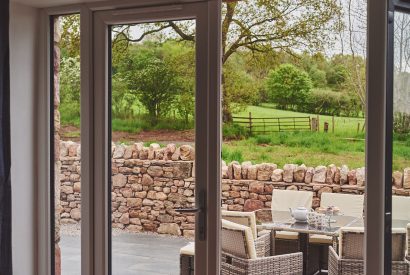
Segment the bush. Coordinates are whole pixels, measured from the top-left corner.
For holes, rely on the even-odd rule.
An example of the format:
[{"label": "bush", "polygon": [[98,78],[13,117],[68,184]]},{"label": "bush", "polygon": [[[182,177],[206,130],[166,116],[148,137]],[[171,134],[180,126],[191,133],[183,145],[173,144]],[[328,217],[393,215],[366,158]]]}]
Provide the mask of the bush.
[{"label": "bush", "polygon": [[346,93],[342,92],[337,92],[329,90],[317,89],[313,90],[303,108],[304,113],[305,112],[325,115],[346,116],[357,116],[360,114],[361,108],[360,104],[356,98],[351,96]]},{"label": "bush", "polygon": [[61,125],[69,125],[80,126],[80,62],[79,57],[75,58],[67,57],[63,57],[61,61],[60,74],[60,104],[59,108],[61,116]]},{"label": "bush", "polygon": [[312,67],[309,71],[309,76],[311,79],[314,87],[317,88],[321,88],[326,86],[327,82],[326,76],[326,72],[322,70],[317,69],[316,67]]},{"label": "bush", "polygon": [[241,139],[246,138],[249,134],[247,130],[243,127],[237,124],[231,123],[224,123],[223,126],[223,139],[229,140],[236,139]]},{"label": "bush", "polygon": [[306,103],[312,88],[312,83],[307,73],[290,64],[284,64],[279,66],[276,70],[270,72],[267,81],[267,89],[269,93],[271,101],[276,103],[278,107],[282,109],[301,110]]},{"label": "bush", "polygon": [[396,112],[394,115],[393,128],[395,133],[402,134],[409,134],[410,132],[410,114],[405,113],[401,112]]},{"label": "bush", "polygon": [[326,73],[326,77],[328,85],[331,86],[339,88],[340,87],[346,82],[348,74],[348,72],[345,66],[341,65],[335,65]]}]

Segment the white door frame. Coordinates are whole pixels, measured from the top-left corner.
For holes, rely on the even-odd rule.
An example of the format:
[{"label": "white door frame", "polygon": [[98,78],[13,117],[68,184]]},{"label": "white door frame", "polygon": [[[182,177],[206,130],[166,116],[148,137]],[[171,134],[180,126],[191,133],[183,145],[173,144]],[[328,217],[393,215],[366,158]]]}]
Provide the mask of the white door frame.
[{"label": "white door frame", "polygon": [[[109,182],[111,178],[111,170],[110,166],[111,150],[109,111],[109,64],[109,30],[111,25],[190,19],[196,19],[196,122],[195,147],[196,205],[202,210],[196,215],[195,260],[195,270],[198,275],[213,274],[219,274],[219,248],[218,244],[219,234],[219,226],[220,192],[219,183],[221,174],[220,165],[220,129],[220,109],[215,106],[220,106],[218,67],[220,66],[219,46],[214,46],[215,53],[211,53],[212,41],[217,45],[218,39],[214,38],[216,33],[210,30],[209,20],[210,2],[193,3],[142,8],[95,12],[94,19],[94,122],[93,128],[94,132],[94,182],[106,184],[94,184],[93,188],[94,200],[93,211],[89,211],[89,219],[94,221],[94,227],[100,229],[94,231],[94,274],[109,274],[110,233],[111,219],[109,215],[111,191],[109,187]],[[91,274],[91,266],[86,267],[87,263],[83,263],[83,273]],[[214,198],[201,206],[201,194],[207,198]],[[209,226],[201,228],[201,216],[204,220]],[[204,234],[200,237],[202,229]]]},{"label": "white door frame", "polygon": [[[367,274],[383,274],[384,236],[385,161],[386,66],[387,44],[387,15],[388,1],[374,1],[368,0],[368,14],[367,110],[368,114],[366,150],[366,208],[365,221],[366,227],[372,230],[366,230],[366,246],[365,253]],[[40,35],[41,41],[39,49],[40,62],[39,79],[39,91],[43,91],[39,99],[39,103],[49,107],[50,82],[49,65],[50,42],[49,16],[73,13],[81,13],[81,59],[82,81],[81,106],[82,160],[82,182],[88,182],[88,187],[84,184],[82,190],[82,250],[83,274],[97,274],[87,263],[99,264],[95,260],[93,242],[94,238],[92,217],[94,172],[91,168],[94,160],[93,133],[92,123],[94,115],[93,108],[94,104],[92,76],[92,16],[94,11],[124,8],[142,7],[180,2],[202,2],[206,0],[183,0],[179,1],[167,0],[110,0],[94,3],[47,8],[42,11],[42,17]],[[38,185],[38,274],[50,275],[51,239],[49,229],[49,222],[54,213],[50,213],[49,190],[49,164],[48,157],[45,153],[38,156],[39,168],[38,183],[48,183]],[[213,169],[219,169],[219,145],[209,144],[213,148],[218,148],[213,152],[209,152],[210,160],[216,161],[217,165],[211,166],[209,172],[213,175],[207,183],[208,189],[207,209],[211,220],[207,222],[211,247],[206,252],[211,256],[206,260],[211,267],[217,266],[220,257],[212,257],[219,253],[219,214],[220,178],[214,176],[220,172]],[[214,55],[220,56],[220,29],[221,13],[220,0],[208,0],[208,6],[209,14],[208,23],[210,31],[208,45],[210,60],[208,65],[217,69],[217,74],[211,74],[209,78],[209,90],[215,91],[210,94],[210,99],[213,103],[216,96],[220,101],[220,70],[219,61]],[[41,119],[39,123],[38,148],[49,148],[50,141],[49,136],[43,129],[51,130],[47,125],[50,117],[49,110],[40,108],[38,114]],[[219,127],[208,130],[211,143],[221,137]],[[209,121],[220,122],[219,104]],[[215,226],[209,226],[213,221],[217,221]],[[207,271],[207,274],[217,274],[217,272]],[[207,107],[212,110],[212,105]]]},{"label": "white door frame", "polygon": [[391,175],[386,176],[386,108],[387,104],[386,93],[387,83],[386,79],[387,57],[387,16],[388,0],[378,1],[368,0],[368,21],[367,31],[368,35],[367,62],[367,106],[366,141],[366,194],[365,217],[365,273],[370,275],[384,275],[385,232],[385,216],[386,178],[390,179],[389,189],[391,186]]},{"label": "white door frame", "polygon": [[[116,18],[133,23],[164,19],[195,18],[197,22],[197,50],[203,54],[197,55],[197,100],[202,104],[197,104],[196,113],[196,125],[200,125],[196,131],[196,185],[206,192],[206,200],[204,208],[206,216],[206,241],[196,241],[196,274],[205,275],[219,274],[220,249],[219,240],[220,230],[221,132],[221,93],[220,89],[221,77],[221,0],[215,0],[144,0],[138,1],[130,0],[112,1],[49,8],[42,11],[41,50],[44,61],[40,64],[43,69],[39,74],[42,80],[39,85],[41,90],[45,91],[44,102],[50,97],[50,40],[49,17],[73,13],[80,13],[81,19],[81,150],[82,159],[81,164],[83,186],[82,190],[81,257],[81,269],[83,275],[109,275],[109,259],[108,255],[109,229],[108,204],[111,191],[107,189],[111,171],[108,167],[108,160],[111,153],[107,145],[108,130],[107,77],[107,24],[119,22]],[[51,275],[50,259],[53,255],[49,221],[55,214],[50,212],[50,200],[44,194],[50,194],[49,184],[39,187],[39,232],[38,274]],[[50,183],[49,168],[51,163],[43,161],[40,177]],[[49,147],[52,142],[49,134],[54,130],[47,126],[49,135],[39,134],[40,143]],[[49,110],[44,110],[44,116],[50,118]],[[94,44],[94,40],[102,43]]]}]

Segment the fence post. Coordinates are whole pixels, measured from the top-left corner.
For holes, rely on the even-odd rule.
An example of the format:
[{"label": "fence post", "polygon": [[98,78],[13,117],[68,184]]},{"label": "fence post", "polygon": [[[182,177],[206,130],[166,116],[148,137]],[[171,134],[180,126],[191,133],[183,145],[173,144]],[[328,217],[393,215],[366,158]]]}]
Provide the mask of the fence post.
[{"label": "fence post", "polygon": [[252,115],[250,111],[249,114],[249,135],[252,136]]},{"label": "fence post", "polygon": [[266,126],[265,119],[263,119],[263,133],[266,134]]},{"label": "fence post", "polygon": [[278,131],[281,132],[281,125],[280,118],[277,118],[278,124]]},{"label": "fence post", "polygon": [[335,129],[335,119],[333,114],[332,119],[332,132],[334,135]]},{"label": "fence post", "polygon": [[317,117],[317,131],[320,132],[320,118],[318,114]]},{"label": "fence post", "polygon": [[358,122],[357,131],[358,134],[360,130],[360,122]]}]

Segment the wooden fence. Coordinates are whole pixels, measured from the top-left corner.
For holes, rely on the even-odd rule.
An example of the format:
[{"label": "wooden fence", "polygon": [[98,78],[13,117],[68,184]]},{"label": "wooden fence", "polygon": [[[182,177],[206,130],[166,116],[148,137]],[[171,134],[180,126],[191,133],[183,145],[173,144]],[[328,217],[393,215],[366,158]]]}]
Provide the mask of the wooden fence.
[{"label": "wooden fence", "polygon": [[248,129],[250,135],[255,134],[265,134],[275,132],[303,131],[311,131],[311,119],[309,116],[301,117],[283,117],[261,118],[253,117],[250,112],[248,117],[233,116],[233,122],[242,126]]}]

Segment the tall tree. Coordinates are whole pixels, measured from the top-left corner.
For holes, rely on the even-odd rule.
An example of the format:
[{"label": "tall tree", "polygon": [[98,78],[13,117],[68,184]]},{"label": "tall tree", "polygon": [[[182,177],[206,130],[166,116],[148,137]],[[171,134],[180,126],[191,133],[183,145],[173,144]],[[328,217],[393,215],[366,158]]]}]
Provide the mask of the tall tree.
[{"label": "tall tree", "polygon": [[342,8],[342,16],[339,18],[340,32],[339,31],[341,51],[342,55],[332,57],[339,60],[339,64],[344,66],[346,69],[346,85],[349,91],[353,93],[360,100],[363,114],[365,114],[366,106],[366,71],[365,62],[367,46],[367,0],[351,0],[345,1],[339,0]]},{"label": "tall tree", "polygon": [[[243,0],[241,1],[226,1],[223,6],[222,36],[223,64],[238,50],[245,49],[256,52],[265,52],[275,50],[290,52],[298,49],[316,51],[320,49],[329,41],[333,31],[338,25],[333,23],[339,17],[340,9],[337,0]],[[146,24],[142,33],[135,37],[131,33],[129,25],[116,29],[117,41],[140,42],[147,36],[162,33],[166,30],[174,30],[170,34],[184,40],[195,41],[195,30],[193,21],[170,21],[156,24]],[[229,97],[223,96],[223,117],[224,121],[232,120]],[[223,85],[226,80],[223,76]]]}]

